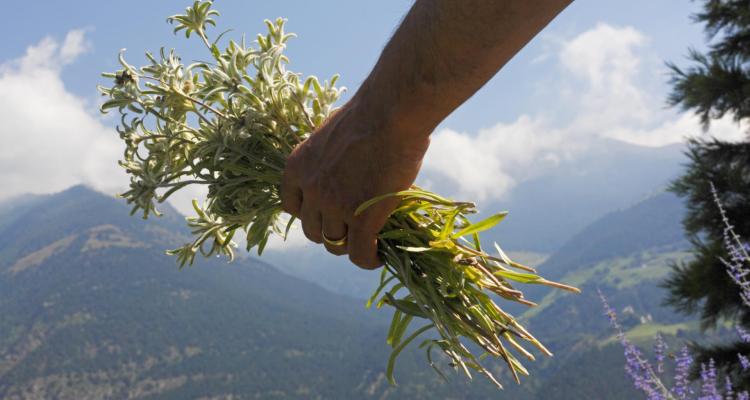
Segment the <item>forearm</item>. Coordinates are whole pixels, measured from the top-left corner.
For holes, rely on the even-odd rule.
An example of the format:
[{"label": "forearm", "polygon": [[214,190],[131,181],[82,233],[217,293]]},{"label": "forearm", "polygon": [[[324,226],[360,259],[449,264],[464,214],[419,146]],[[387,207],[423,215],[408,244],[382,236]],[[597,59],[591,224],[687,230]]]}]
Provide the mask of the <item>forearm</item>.
[{"label": "forearm", "polygon": [[354,97],[375,115],[389,125],[390,130],[429,134],[441,121],[485,84],[495,73],[573,0],[417,0],[392,38],[383,51],[376,65]]}]

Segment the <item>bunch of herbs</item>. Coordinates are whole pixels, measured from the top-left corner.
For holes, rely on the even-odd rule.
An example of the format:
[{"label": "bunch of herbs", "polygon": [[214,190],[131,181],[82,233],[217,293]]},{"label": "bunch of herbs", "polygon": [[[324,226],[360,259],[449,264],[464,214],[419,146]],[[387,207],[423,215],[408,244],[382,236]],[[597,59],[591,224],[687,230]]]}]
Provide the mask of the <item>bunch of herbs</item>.
[{"label": "bunch of herbs", "polygon": [[[101,111],[117,110],[121,117],[117,130],[126,147],[120,164],[130,176],[130,189],[121,195],[145,218],[158,212],[155,206],[189,185],[205,185],[209,191],[205,202],[192,201],[197,216],[186,218],[194,236],[193,241],[167,253],[175,255],[181,266],[192,264],[198,252],[205,257],[222,254],[233,258],[236,245],[232,240],[238,231],[246,235],[246,249],[262,252],[272,233],[286,237],[295,218],[284,218],[279,193],[286,158],[298,144],[306,139],[331,113],[343,89],[336,87],[336,76],[323,83],[314,76],[304,77],[287,69],[289,59],[283,54],[287,41],[295,35],[284,32],[284,20],[266,21],[268,32],[257,36],[254,47],[230,39],[223,49],[218,44],[227,31],[210,41],[207,31],[219,14],[209,1],[197,1],[183,13],[168,18],[175,31],[197,37],[207,49],[210,60],[184,65],[174,50],[146,54],[149,64],[139,68],[128,63],[120,52],[120,71],[102,74],[113,81],[111,86],[98,88],[108,98]],[[501,212],[474,224],[466,217],[477,211],[472,203],[453,201],[417,187],[375,198],[362,205],[357,213],[388,196],[398,196],[400,203],[378,236],[379,252],[385,263],[379,285],[367,306],[392,306],[394,313],[386,341],[393,347],[386,374],[392,383],[395,358],[410,343],[427,331],[438,334],[421,342],[430,364],[442,375],[431,354],[437,348],[450,360],[450,365],[471,377],[471,370],[485,375],[500,388],[499,380],[480,362],[488,356],[505,361],[514,380],[529,373],[514,354],[533,360],[535,356],[522,346],[526,343],[551,356],[546,348],[494,300],[500,299],[534,306],[513,283],[540,284],[576,292],[573,287],[545,280],[529,267],[511,261],[497,245],[494,257],[482,247],[478,233],[493,227],[506,216]],[[471,341],[484,351],[478,356],[466,346]],[[418,329],[408,330],[411,322],[427,321]]]}]

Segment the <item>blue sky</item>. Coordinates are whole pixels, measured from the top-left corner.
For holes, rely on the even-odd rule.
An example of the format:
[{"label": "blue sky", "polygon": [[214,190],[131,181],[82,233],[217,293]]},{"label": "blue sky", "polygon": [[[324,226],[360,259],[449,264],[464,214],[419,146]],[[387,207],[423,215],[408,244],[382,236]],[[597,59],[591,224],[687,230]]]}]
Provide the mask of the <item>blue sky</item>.
[{"label": "blue sky", "polygon": [[[697,10],[695,2],[671,0],[648,1],[640,0],[578,0],[569,7],[486,85],[437,129],[419,181],[430,188],[434,182],[448,182],[450,195],[470,196],[479,200],[504,197],[519,183],[586,152],[592,141],[602,139],[622,140],[639,145],[658,146],[679,142],[686,135],[700,132],[694,118],[663,107],[668,88],[664,60],[683,63],[688,47],[703,48],[705,38],[700,26],[693,24],[689,16]],[[95,84],[103,82],[98,73],[117,69],[116,54],[125,47],[130,63],[142,64],[144,50],[158,50],[159,46],[176,47],[185,61],[202,57],[200,43],[172,35],[166,16],[183,11],[188,2],[146,1],[109,2],[88,0],[72,2],[48,1],[13,2],[6,5],[6,19],[0,27],[0,35],[8,39],[0,42],[0,116],[6,123],[0,126],[0,136],[11,145],[0,151],[0,198],[27,192],[51,192],[82,182],[108,192],[117,192],[127,181],[114,164],[121,149],[113,130],[116,120],[98,114]],[[404,0],[371,1],[241,1],[219,0],[215,5],[222,13],[215,34],[226,28],[236,29],[229,36],[239,39],[244,31],[250,39],[264,29],[263,18],[287,17],[289,30],[300,35],[288,47],[292,70],[324,77],[340,72],[342,84],[353,92],[370,70],[386,42],[412,3]],[[716,135],[732,137],[739,129],[726,120],[715,127]]]},{"label": "blue sky", "polygon": [[[615,26],[632,26],[649,38],[651,51],[663,59],[681,61],[689,46],[702,47],[704,37],[699,26],[691,23],[689,16],[696,8],[696,3],[683,0],[635,1],[611,0],[606,1],[577,0],[512,61],[480,92],[443,124],[455,129],[472,131],[495,124],[499,120],[513,120],[519,113],[532,112],[541,107],[553,106],[534,87],[540,76],[553,76],[557,73],[549,64],[531,62],[549,49],[551,38],[570,38],[602,22]],[[63,71],[62,77],[69,90],[82,97],[93,98],[99,72],[116,68],[115,57],[119,48],[127,48],[129,57],[135,61],[141,59],[143,49],[157,50],[161,45],[178,47],[187,56],[203,49],[170,34],[170,26],[164,22],[166,16],[181,11],[188,2],[168,1],[136,1],[118,2],[89,0],[72,2],[48,1],[13,2],[6,8],[8,17],[0,27],[1,36],[14,39],[0,42],[0,61],[21,57],[26,48],[48,36],[62,38],[70,29],[85,28],[92,48]],[[262,19],[282,16],[289,19],[288,29],[300,35],[288,48],[294,69],[324,77],[340,72],[342,85],[355,89],[368,73],[385,43],[412,2],[403,0],[369,1],[320,0],[238,1],[220,0],[215,5],[222,13],[220,27],[236,29],[231,35],[239,37],[244,32],[251,38],[263,29]]]}]

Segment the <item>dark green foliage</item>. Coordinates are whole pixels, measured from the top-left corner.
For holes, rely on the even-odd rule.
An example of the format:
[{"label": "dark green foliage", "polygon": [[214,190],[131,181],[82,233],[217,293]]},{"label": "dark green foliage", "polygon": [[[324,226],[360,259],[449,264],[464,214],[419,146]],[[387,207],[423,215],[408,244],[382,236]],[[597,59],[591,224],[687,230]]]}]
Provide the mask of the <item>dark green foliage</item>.
[{"label": "dark green foliage", "polygon": [[[744,238],[750,238],[750,148],[748,142],[728,143],[712,140],[708,141],[692,141],[689,146],[689,163],[686,173],[671,186],[673,191],[687,199],[688,211],[683,223],[693,245],[694,260],[674,265],[673,272],[663,285],[670,292],[665,302],[683,313],[700,315],[704,329],[714,328],[723,319],[746,327],[750,327],[750,310],[742,303],[739,286],[730,278],[721,259],[728,259],[729,255],[723,240],[723,224],[709,184],[714,183],[728,217],[737,233]],[[713,358],[721,371],[741,371],[737,353],[746,354],[746,344],[737,342],[722,347],[694,346],[697,359],[706,360]],[[750,387],[747,379],[735,382],[745,382],[743,388]],[[698,377],[696,368],[694,377]]]},{"label": "dark green foliage", "polygon": [[684,312],[700,314],[706,328],[712,327],[721,318],[739,318],[746,326],[750,321],[750,309],[742,305],[739,286],[732,281],[721,258],[728,259],[728,254],[723,241],[724,226],[710,187],[711,181],[715,186],[728,217],[741,237],[750,238],[750,150],[750,144],[745,142],[733,144],[713,140],[709,141],[692,141],[689,146],[689,162],[686,174],[672,184],[673,191],[686,198],[688,209],[684,222],[684,226],[694,246],[695,260],[675,266],[675,272],[665,284],[671,290],[668,302]]},{"label": "dark green foliage", "polygon": [[683,69],[672,63],[668,64],[673,72],[673,91],[669,98],[669,103],[694,112],[699,115],[705,127],[709,127],[711,119],[720,118],[726,114],[731,115],[737,122],[750,115],[750,104],[747,100],[750,93],[750,73],[746,62],[750,56],[750,0],[706,0],[702,11],[695,16],[695,21],[704,24],[707,34],[713,39],[706,54],[690,49],[689,58],[694,64],[688,68]]},{"label": "dark green foliage", "polygon": [[[674,265],[672,274],[663,284],[670,292],[665,302],[683,313],[700,315],[704,329],[715,328],[723,319],[746,327],[750,326],[750,310],[742,304],[739,288],[728,275],[721,259],[728,259],[728,252],[723,242],[724,225],[711,190],[711,182],[715,186],[728,217],[738,234],[745,240],[750,239],[750,142],[730,143],[713,139],[703,140],[692,140],[689,144],[687,169],[684,175],[673,183],[672,190],[687,200],[688,212],[684,220],[684,227],[693,246],[694,260]],[[747,62],[750,57],[750,1],[707,0],[702,11],[694,17],[696,21],[704,24],[711,41],[708,51],[704,54],[691,50],[689,57],[693,65],[684,70],[670,63],[673,73],[673,90],[669,100],[671,104],[698,114],[706,130],[710,129],[711,120],[728,115],[736,121],[746,122],[750,114],[750,69]],[[737,353],[747,352],[747,345],[737,342],[719,347],[695,346],[698,360],[714,359],[718,368],[727,371],[740,371]],[[750,388],[750,379],[736,380],[745,389]]]},{"label": "dark green foliage", "polygon": [[747,388],[750,380],[750,371],[743,371],[738,360],[738,353],[745,354],[750,354],[750,343],[730,343],[721,345],[694,345],[693,350],[697,356],[695,361],[699,366],[702,362],[707,365],[711,359],[713,359],[719,372],[731,377],[732,381],[738,383],[734,386],[739,387]]},{"label": "dark green foliage", "polygon": [[673,72],[673,82],[674,90],[669,99],[670,105],[676,105],[685,110],[692,110],[699,115],[705,128],[709,127],[711,119],[718,119],[729,113],[737,121],[750,114],[750,104],[746,100],[750,94],[750,76],[746,67],[735,59],[725,59],[705,55],[691,49],[689,57],[695,64],[686,70],[681,69],[673,64],[668,64]]},{"label": "dark green foliage", "polygon": [[722,38],[711,45],[711,55],[724,59],[737,59],[745,62],[750,56],[750,1],[744,0],[708,0],[704,6],[704,10],[695,16],[695,20],[705,24],[706,33],[713,37],[721,34]]}]

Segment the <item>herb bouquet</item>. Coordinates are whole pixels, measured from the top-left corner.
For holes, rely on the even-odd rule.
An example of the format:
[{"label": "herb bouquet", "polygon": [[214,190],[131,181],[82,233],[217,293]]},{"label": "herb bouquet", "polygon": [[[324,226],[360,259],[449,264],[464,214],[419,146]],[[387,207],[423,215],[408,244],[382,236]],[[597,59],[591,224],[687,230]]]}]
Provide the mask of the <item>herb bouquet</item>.
[{"label": "herb bouquet", "polygon": [[[167,19],[188,37],[195,35],[206,47],[212,60],[184,65],[174,51],[161,50],[159,55],[146,54],[150,63],[140,68],[128,64],[120,53],[121,70],[103,75],[114,80],[112,86],[98,88],[109,99],[101,106],[103,113],[116,108],[122,117],[117,130],[126,147],[121,165],[131,175],[130,189],[121,195],[144,217],[158,213],[154,206],[188,185],[206,185],[209,191],[204,203],[192,201],[197,215],[186,220],[194,235],[194,241],[168,253],[176,255],[181,266],[193,262],[197,252],[205,256],[223,254],[233,259],[233,237],[238,230],[246,234],[248,251],[255,247],[260,255],[272,232],[286,237],[294,218],[284,226],[279,191],[286,158],[330,114],[342,89],[335,87],[336,77],[324,82],[287,70],[288,59],[283,52],[287,41],[295,35],[284,32],[284,20],[266,21],[269,33],[257,36],[257,48],[230,40],[222,51],[217,44],[226,31],[211,42],[205,30],[218,14],[210,1],[197,1],[182,14]],[[575,288],[545,280],[532,269],[512,261],[495,245],[497,256],[490,255],[481,246],[478,233],[501,222],[504,212],[472,224],[466,216],[476,211],[473,203],[453,201],[413,186],[410,190],[388,194],[362,204],[357,213],[387,196],[399,196],[400,203],[379,235],[379,253],[385,262],[379,286],[367,305],[390,306],[395,310],[386,341],[393,347],[386,374],[393,384],[393,365],[398,354],[421,334],[432,330],[438,337],[420,342],[433,368],[432,349],[440,349],[452,366],[471,377],[471,369],[485,375],[501,388],[500,383],[480,361],[487,356],[503,359],[517,383],[521,374],[529,374],[513,352],[534,360],[534,356],[521,345],[527,342],[549,356],[550,352],[508,313],[495,302],[492,297],[534,306],[511,283],[542,284],[576,292]],[[409,332],[412,320],[427,320],[427,324]],[[485,354],[475,355],[466,345],[472,341]]]}]

